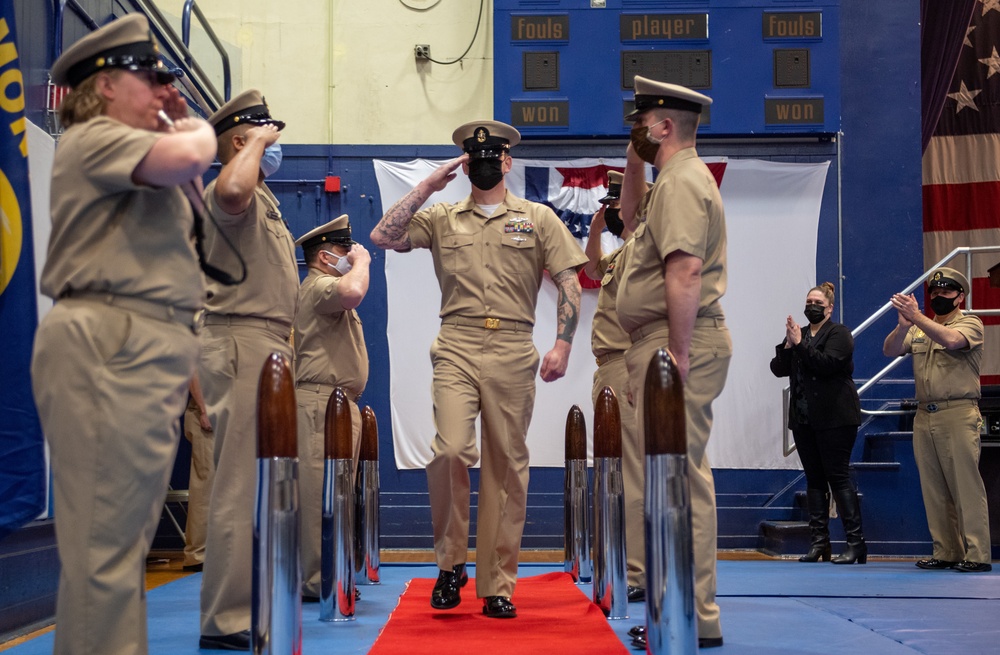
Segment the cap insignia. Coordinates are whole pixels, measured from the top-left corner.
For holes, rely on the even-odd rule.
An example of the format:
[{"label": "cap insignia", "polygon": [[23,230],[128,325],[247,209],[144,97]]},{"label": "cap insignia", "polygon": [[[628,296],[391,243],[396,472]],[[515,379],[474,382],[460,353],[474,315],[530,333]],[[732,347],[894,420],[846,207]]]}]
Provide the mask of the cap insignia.
[{"label": "cap insignia", "polygon": [[476,130],[475,135],[477,142],[482,143],[486,142],[487,136],[487,132],[485,128],[480,127]]},{"label": "cap insignia", "polygon": [[940,271],[938,271],[933,275],[932,280],[936,282],[942,278],[942,275]]}]

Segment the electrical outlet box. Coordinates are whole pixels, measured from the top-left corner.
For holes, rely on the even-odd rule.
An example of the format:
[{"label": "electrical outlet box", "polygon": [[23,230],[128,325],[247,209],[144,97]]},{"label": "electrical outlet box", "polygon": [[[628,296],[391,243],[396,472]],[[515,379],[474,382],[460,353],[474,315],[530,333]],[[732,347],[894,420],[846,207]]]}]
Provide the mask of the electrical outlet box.
[{"label": "electrical outlet box", "polygon": [[414,54],[417,59],[430,59],[430,45],[426,44],[418,44],[414,46]]}]

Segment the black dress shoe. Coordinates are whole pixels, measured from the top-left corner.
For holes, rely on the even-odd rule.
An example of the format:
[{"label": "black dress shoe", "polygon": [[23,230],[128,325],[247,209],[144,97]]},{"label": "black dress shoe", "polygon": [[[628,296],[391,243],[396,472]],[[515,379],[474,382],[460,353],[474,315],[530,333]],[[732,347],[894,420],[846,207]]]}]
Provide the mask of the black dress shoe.
[{"label": "black dress shoe", "polygon": [[929,559],[921,559],[916,562],[916,566],[919,568],[929,570],[938,570],[949,569],[955,566],[957,562],[941,560],[934,558]]},{"label": "black dress shoe", "polygon": [[201,635],[199,642],[199,648],[205,650],[220,650],[249,651],[251,644],[250,630],[245,630],[233,634],[218,636],[211,636]]},{"label": "black dress shoe", "polygon": [[645,588],[639,587],[629,585],[627,588],[627,596],[628,602],[643,602],[645,599]]},{"label": "black dress shoe", "polygon": [[468,576],[466,572],[466,565],[462,563],[453,567],[452,571],[439,570],[439,575],[432,592],[431,606],[436,609],[450,609],[459,605],[461,601],[460,590],[468,581]]},{"label": "black dress shoe", "polygon": [[646,633],[646,629],[645,625],[636,625],[627,632],[630,637],[644,636]]},{"label": "black dress shoe", "polygon": [[197,563],[190,565],[185,565],[182,567],[184,571],[193,572],[203,572],[203,563]]},{"label": "black dress shoe", "polygon": [[968,561],[962,561],[953,565],[952,569],[962,572],[988,572],[992,570],[992,565],[989,563],[984,563]]},{"label": "black dress shoe", "polygon": [[511,603],[510,598],[502,596],[491,596],[484,599],[483,614],[490,618],[514,618],[517,616],[515,606]]},{"label": "black dress shoe", "polygon": [[[698,640],[699,649],[721,647],[723,644],[723,637],[713,638],[700,638]],[[645,649],[647,644],[644,627],[641,634],[632,635],[632,647],[638,649]],[[632,634],[634,628],[628,632]],[[635,626],[638,628],[643,626]]]}]

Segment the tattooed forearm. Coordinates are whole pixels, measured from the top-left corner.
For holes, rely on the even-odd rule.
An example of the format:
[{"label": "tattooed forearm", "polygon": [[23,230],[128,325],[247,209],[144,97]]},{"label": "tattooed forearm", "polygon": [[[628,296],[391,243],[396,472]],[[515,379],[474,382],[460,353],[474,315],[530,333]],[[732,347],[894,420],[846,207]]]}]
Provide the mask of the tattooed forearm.
[{"label": "tattooed forearm", "polygon": [[575,269],[571,268],[563,271],[552,277],[559,290],[559,294],[557,310],[557,317],[558,323],[557,338],[572,344],[579,320],[581,293],[581,287]]},{"label": "tattooed forearm", "polygon": [[408,226],[414,215],[426,198],[418,188],[414,188],[390,208],[371,232],[372,242],[377,246],[384,249],[407,249],[410,244],[408,232]]}]

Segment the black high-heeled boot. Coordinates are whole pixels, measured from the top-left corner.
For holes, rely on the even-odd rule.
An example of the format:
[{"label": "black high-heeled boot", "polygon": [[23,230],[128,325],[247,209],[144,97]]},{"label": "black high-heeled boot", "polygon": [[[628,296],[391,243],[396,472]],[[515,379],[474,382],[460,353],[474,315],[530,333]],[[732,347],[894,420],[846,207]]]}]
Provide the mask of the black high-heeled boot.
[{"label": "black high-heeled boot", "polygon": [[862,531],[861,513],[857,493],[851,486],[833,490],[833,494],[841,517],[846,537],[847,549],[840,555],[831,561],[835,564],[865,564],[867,560],[867,548]]},{"label": "black high-heeled boot", "polygon": [[800,562],[830,561],[832,553],[828,529],[829,515],[829,494],[819,489],[807,489],[807,507],[809,514],[809,525],[811,537],[811,544],[808,552],[799,558]]}]

